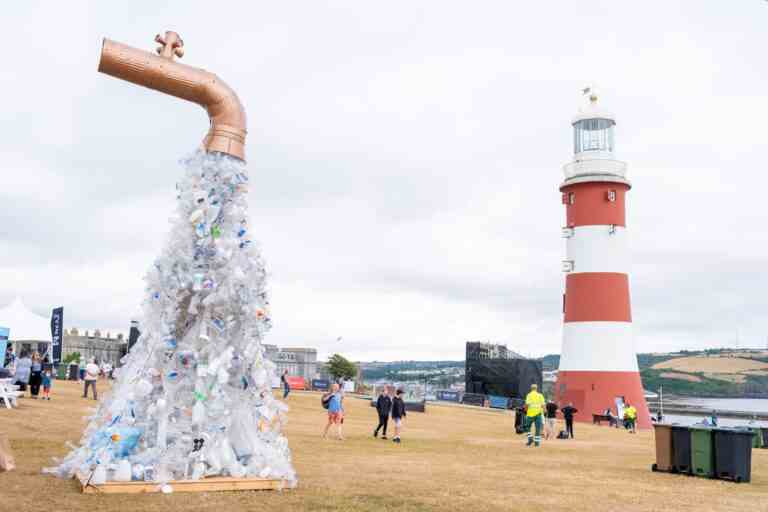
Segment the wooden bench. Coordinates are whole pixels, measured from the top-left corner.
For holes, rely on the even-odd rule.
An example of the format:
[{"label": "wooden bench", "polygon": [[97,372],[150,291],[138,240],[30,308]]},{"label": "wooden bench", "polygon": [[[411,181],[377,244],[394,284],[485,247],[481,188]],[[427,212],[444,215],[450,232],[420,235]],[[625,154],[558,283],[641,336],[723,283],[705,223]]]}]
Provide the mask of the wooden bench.
[{"label": "wooden bench", "polygon": [[613,424],[613,420],[612,416],[604,414],[593,414],[593,424],[596,424],[601,425],[602,420],[603,421],[607,421],[611,426]]}]

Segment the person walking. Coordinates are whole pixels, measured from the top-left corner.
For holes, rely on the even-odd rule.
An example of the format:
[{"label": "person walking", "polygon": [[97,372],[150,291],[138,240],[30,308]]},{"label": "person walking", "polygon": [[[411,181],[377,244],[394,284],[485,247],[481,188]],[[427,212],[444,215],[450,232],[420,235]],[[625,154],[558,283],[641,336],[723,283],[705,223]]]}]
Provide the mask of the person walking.
[{"label": "person walking", "polygon": [[628,403],[627,402],[625,410],[625,419],[627,424],[627,428],[630,430],[630,433],[636,433],[636,425],[637,411],[635,407]]},{"label": "person walking", "polygon": [[392,400],[389,394],[389,386],[384,386],[383,390],[379,396],[376,403],[376,407],[378,414],[379,422],[374,432],[373,436],[377,439],[379,431],[383,426],[383,432],[382,439],[387,440],[387,428],[389,416],[392,409]]},{"label": "person walking", "polygon": [[572,439],[574,438],[574,431],[573,426],[574,414],[578,412],[578,409],[574,408],[572,402],[569,402],[567,406],[561,409],[565,422],[567,435]]},{"label": "person walking", "polygon": [[281,376],[281,382],[283,386],[283,399],[287,398],[290,392],[290,385],[287,379],[288,375],[288,371],[286,368]]},{"label": "person walking", "polygon": [[93,399],[97,401],[97,380],[100,372],[100,368],[95,362],[95,358],[92,358],[90,362],[85,366],[84,385],[84,391],[83,398],[88,398],[88,391],[89,387],[92,387],[93,395]]},{"label": "person walking", "polygon": [[404,400],[403,402],[402,396],[404,392],[402,389],[398,389],[392,403],[391,415],[395,426],[395,434],[392,441],[400,445],[401,441],[402,423],[407,415]]},{"label": "person walking", "polygon": [[545,439],[555,438],[557,436],[556,429],[556,414],[559,408],[557,404],[550,400],[546,403],[545,410],[546,423],[545,428]]},{"label": "person walking", "polygon": [[25,392],[30,379],[32,362],[26,351],[22,352],[20,357],[16,362],[14,377],[14,383],[19,386],[19,391]]},{"label": "person walking", "polygon": [[332,425],[336,425],[338,438],[340,440],[344,440],[343,433],[343,414],[342,395],[339,390],[340,388],[338,384],[334,382],[330,392],[323,396],[322,401],[328,404],[328,420],[322,435],[323,439],[327,438],[328,431]]},{"label": "person walking", "polygon": [[50,368],[43,373],[42,379],[43,395],[42,399],[50,401],[50,392],[52,381],[52,377]]},{"label": "person walking", "polygon": [[[526,418],[527,446],[531,446],[540,447],[541,443],[541,434],[543,419],[543,412],[546,401],[543,395],[539,393],[537,384],[531,384],[531,390],[526,397],[527,414]],[[532,425],[535,427],[535,435],[532,435],[531,430]]]},{"label": "person walking", "polygon": [[31,370],[29,382],[31,398],[36,399],[38,398],[39,393],[42,382],[42,363],[40,355],[38,352],[33,352],[31,360]]}]

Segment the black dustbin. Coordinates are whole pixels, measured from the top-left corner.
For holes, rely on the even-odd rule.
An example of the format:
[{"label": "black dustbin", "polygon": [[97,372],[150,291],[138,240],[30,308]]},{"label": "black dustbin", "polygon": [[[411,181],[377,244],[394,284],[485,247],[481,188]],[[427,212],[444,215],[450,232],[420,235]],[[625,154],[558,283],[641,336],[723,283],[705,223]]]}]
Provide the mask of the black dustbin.
[{"label": "black dustbin", "polygon": [[518,407],[515,411],[515,431],[518,435],[524,433],[525,429],[525,417],[526,413],[522,407]]},{"label": "black dustbin", "polygon": [[691,434],[689,428],[686,426],[673,425],[671,428],[672,432],[672,442],[673,448],[672,465],[672,471],[674,472],[690,474],[692,470],[691,445]]},{"label": "black dustbin", "polygon": [[737,482],[751,482],[751,459],[754,434],[751,430],[719,428],[714,430],[715,442],[715,477],[722,479],[728,479]]},{"label": "black dustbin", "polygon": [[78,364],[74,364],[70,363],[69,368],[68,380],[75,381],[79,380],[79,366]]}]

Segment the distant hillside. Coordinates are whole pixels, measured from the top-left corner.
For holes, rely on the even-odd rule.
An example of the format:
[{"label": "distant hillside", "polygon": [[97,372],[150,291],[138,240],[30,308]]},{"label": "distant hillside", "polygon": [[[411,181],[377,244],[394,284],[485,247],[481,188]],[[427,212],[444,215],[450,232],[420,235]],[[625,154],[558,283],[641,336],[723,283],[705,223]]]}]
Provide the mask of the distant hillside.
[{"label": "distant hillside", "polygon": [[541,358],[544,371],[551,370],[555,370],[559,368],[560,354],[549,354]]},{"label": "distant hillside", "polygon": [[710,352],[698,355],[673,358],[656,364],[642,371],[642,377],[646,389],[657,389],[661,384],[668,392],[685,395],[729,396],[733,397],[748,396],[768,396],[768,360],[763,353],[747,351],[742,352],[723,351],[715,353]]},{"label": "distant hillside", "polygon": [[368,382],[385,380],[390,382],[427,381],[436,385],[447,387],[456,382],[464,382],[465,361],[398,361],[396,362],[380,362],[360,363],[363,379]]},{"label": "distant hillside", "polygon": [[652,365],[652,369],[667,369],[685,372],[697,372],[717,374],[732,374],[753,373],[759,375],[768,375],[768,363],[758,360],[741,357],[703,356],[694,356],[671,359]]},{"label": "distant hillside", "polygon": [[[768,352],[756,350],[709,349],[700,351],[682,351],[671,353],[638,353],[638,364],[645,389],[655,391],[662,385],[665,393],[689,396],[734,397],[768,397]],[[544,370],[558,369],[560,356],[555,353],[542,357]]]},{"label": "distant hillside", "polygon": [[[738,397],[750,396],[768,397],[768,352],[753,350],[710,349],[701,351],[683,351],[671,353],[652,353],[638,354],[638,363],[644,388],[653,392],[663,385],[665,393],[689,396]],[[364,380],[369,382],[383,380],[394,382],[426,381],[434,385],[447,387],[455,383],[464,383],[465,361],[398,361],[360,363]],[[559,366],[560,355],[550,354],[541,358],[544,370],[556,370]]]}]

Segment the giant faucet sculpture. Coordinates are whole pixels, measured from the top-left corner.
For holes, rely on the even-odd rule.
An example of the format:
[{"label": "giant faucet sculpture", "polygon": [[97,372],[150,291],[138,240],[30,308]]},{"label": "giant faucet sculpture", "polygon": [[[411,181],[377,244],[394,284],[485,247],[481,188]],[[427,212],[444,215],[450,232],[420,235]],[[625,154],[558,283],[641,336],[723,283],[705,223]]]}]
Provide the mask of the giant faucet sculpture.
[{"label": "giant faucet sculpture", "polygon": [[176,62],[173,57],[182,57],[184,53],[182,40],[176,32],[167,31],[164,37],[158,34],[155,39],[160,45],[157,49],[157,55],[104,38],[98,70],[103,73],[177,97],[199,104],[207,111],[210,119],[210,128],[202,143],[203,148],[208,152],[217,152],[226,154],[245,161],[246,114],[235,92],[216,75],[204,70]]},{"label": "giant faucet sculpture", "polygon": [[167,241],[147,273],[140,338],[121,362],[110,396],[103,397],[81,440],[57,466],[46,470],[61,476],[81,475],[89,485],[108,485],[112,482],[144,481],[148,491],[171,490],[179,481],[209,479],[207,483],[225,491],[228,477],[248,480],[243,488],[270,488],[297,483],[287,439],[282,432],[288,407],[274,398],[271,388],[276,366],[267,358],[262,341],[272,325],[264,261],[251,239],[252,233],[248,213],[248,175],[245,163],[246,116],[235,92],[212,73],[173,61],[183,55],[183,42],[176,32],[167,32],[156,37],[159,56],[105,39],[98,68],[101,72],[199,104],[209,113],[210,127],[199,151],[183,161],[185,172],[177,183],[177,212]]}]

